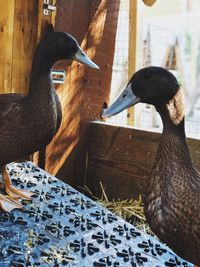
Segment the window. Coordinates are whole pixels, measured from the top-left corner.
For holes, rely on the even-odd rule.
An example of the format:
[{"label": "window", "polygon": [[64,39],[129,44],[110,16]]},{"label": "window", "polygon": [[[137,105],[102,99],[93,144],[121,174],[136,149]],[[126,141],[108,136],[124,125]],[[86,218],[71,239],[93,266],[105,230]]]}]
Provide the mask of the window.
[{"label": "window", "polygon": [[[137,35],[137,52],[136,63],[137,69],[147,66],[153,65],[162,66],[170,70],[180,81],[184,96],[186,119],[186,132],[188,137],[200,138],[200,19],[199,15],[200,11],[200,0],[166,0],[158,1],[151,7],[145,6],[141,1],[137,1],[137,29],[135,36]],[[126,84],[128,80],[128,69],[130,57],[129,52],[130,20],[129,14],[130,0],[121,0],[119,19],[118,23],[112,81],[110,102],[112,102]],[[162,131],[162,124],[159,115],[151,105],[139,104],[134,107],[134,112],[127,120],[127,110],[109,120],[109,122],[126,125],[132,124],[130,120],[134,121],[134,126],[147,130]]]}]

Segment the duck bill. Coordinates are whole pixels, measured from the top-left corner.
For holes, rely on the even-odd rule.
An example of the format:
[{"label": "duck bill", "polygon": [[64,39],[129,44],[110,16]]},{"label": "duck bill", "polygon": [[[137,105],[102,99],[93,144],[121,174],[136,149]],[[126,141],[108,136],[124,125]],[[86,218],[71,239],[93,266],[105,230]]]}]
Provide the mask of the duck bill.
[{"label": "duck bill", "polygon": [[97,65],[91,60],[89,58],[80,47],[79,47],[77,51],[73,57],[72,55],[72,59],[73,59],[85,65],[95,69],[99,69],[98,65]]},{"label": "duck bill", "polygon": [[140,102],[140,99],[133,94],[131,87],[131,83],[130,82],[122,93],[115,101],[115,102],[106,109],[104,109],[102,114],[102,118],[106,118],[110,117],[119,113],[127,108],[128,108]]}]

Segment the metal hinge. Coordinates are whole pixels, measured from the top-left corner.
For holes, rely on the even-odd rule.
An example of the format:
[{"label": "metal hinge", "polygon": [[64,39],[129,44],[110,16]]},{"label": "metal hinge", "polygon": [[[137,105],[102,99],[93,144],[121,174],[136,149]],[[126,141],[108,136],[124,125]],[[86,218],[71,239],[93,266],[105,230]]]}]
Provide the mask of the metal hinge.
[{"label": "metal hinge", "polygon": [[43,11],[44,15],[49,15],[54,11],[56,11],[56,6],[52,4],[52,1],[50,0],[43,0]]},{"label": "metal hinge", "polygon": [[64,70],[53,69],[51,72],[51,76],[53,83],[59,84],[63,84],[66,77],[66,71]]}]

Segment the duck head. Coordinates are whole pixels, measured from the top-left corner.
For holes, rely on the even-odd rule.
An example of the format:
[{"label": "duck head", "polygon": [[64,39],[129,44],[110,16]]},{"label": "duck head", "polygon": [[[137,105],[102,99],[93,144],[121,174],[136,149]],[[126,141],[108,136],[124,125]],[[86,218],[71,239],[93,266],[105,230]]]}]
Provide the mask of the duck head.
[{"label": "duck head", "polygon": [[40,65],[40,61],[44,62],[44,58],[46,62],[46,66],[52,67],[55,62],[59,60],[68,59],[72,59],[84,64],[90,67],[95,69],[99,69],[99,67],[91,60],[89,58],[83,51],[74,37],[68,33],[62,32],[51,32],[41,40],[37,48],[35,55],[35,64],[33,61],[33,66],[36,65]]},{"label": "duck head", "polygon": [[155,106],[157,110],[164,105],[168,104],[175,96],[179,90],[179,84],[177,80],[172,73],[163,68],[159,67],[146,67],[136,72],[132,77],[128,83],[125,89],[121,94],[114,102],[114,103],[107,108],[103,110],[102,118],[107,118],[119,113],[125,109],[130,107],[140,102],[143,103],[151,104]]}]

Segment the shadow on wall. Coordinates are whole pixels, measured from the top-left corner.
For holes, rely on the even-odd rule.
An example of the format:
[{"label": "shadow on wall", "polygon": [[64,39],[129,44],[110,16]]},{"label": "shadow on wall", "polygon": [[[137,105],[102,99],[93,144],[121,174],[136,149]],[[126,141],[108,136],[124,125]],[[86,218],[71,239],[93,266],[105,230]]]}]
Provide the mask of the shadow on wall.
[{"label": "shadow on wall", "polygon": [[91,59],[101,67],[99,71],[94,70],[74,62],[70,65],[62,62],[58,67],[66,68],[67,72],[67,77],[65,83],[57,88],[57,92],[61,101],[63,112],[63,118],[61,127],[52,142],[47,148],[46,163],[46,170],[68,183],[82,185],[84,179],[87,144],[87,135],[88,123],[92,120],[99,119],[99,115],[101,111],[103,103],[109,100],[112,71],[112,67],[115,47],[115,40],[120,0],[87,0],[82,1],[78,0],[57,0],[57,12],[55,30],[69,32],[76,38]]}]

